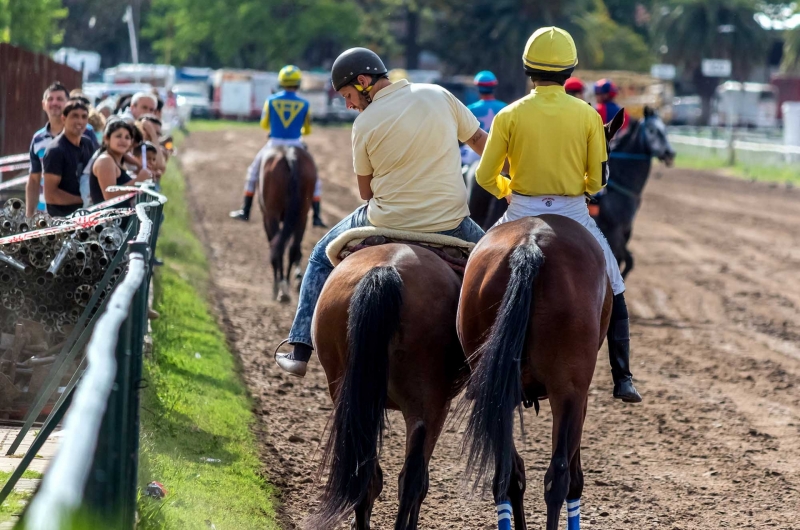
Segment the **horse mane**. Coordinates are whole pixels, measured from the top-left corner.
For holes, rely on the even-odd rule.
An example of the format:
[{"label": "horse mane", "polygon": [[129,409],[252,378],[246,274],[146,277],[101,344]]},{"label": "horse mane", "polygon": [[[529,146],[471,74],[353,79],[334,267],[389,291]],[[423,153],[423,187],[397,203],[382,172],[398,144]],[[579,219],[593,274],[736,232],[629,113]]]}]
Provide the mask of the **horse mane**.
[{"label": "horse mane", "polygon": [[610,142],[609,149],[614,152],[624,152],[628,153],[637,152],[643,152],[646,147],[641,139],[640,130],[643,124],[643,120],[628,117],[628,126],[621,134],[617,134]]}]

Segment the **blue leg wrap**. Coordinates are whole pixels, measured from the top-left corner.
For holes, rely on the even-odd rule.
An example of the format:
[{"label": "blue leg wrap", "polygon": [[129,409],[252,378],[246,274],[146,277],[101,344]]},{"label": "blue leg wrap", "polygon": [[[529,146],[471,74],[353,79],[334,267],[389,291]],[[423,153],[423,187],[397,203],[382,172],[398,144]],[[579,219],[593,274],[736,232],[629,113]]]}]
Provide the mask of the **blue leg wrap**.
[{"label": "blue leg wrap", "polygon": [[580,498],[575,500],[567,500],[567,530],[580,530]]},{"label": "blue leg wrap", "polygon": [[511,530],[512,510],[511,505],[509,501],[504,501],[496,506],[497,510],[498,520],[498,530]]}]

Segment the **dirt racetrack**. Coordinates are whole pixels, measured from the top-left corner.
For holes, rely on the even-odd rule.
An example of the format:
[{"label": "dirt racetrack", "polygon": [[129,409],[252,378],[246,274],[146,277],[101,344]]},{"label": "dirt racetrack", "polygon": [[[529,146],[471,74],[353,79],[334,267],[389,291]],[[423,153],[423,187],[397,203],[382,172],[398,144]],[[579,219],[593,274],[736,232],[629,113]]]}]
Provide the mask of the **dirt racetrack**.
[{"label": "dirt racetrack", "polygon": [[[636,225],[632,249],[638,262],[628,281],[627,298],[631,313],[634,375],[646,402],[636,407],[613,402],[605,347],[598,357],[582,447],[582,458],[586,480],[582,509],[584,526],[607,529],[800,528],[800,192],[693,171],[656,169]],[[321,367],[315,357],[304,381],[283,374],[272,360],[272,350],[288,333],[295,306],[273,303],[266,238],[257,212],[249,224],[228,220],[227,211],[239,207],[244,171],[264,140],[264,133],[252,128],[191,134],[180,155],[198,228],[210,252],[216,307],[231,344],[241,358],[245,378],[254,397],[265,472],[282,491],[281,515],[285,528],[294,528],[314,506],[319,441],[332,407]],[[420,529],[496,529],[492,500],[465,496],[461,479],[460,434],[450,424],[437,446],[430,472],[431,486],[421,514]],[[352,171],[349,129],[318,129],[307,139],[323,179],[325,220],[331,224],[360,204]],[[526,511],[531,529],[544,527],[543,476],[549,461],[551,418],[546,401],[539,417],[526,410],[526,441],[518,444],[527,468]],[[397,476],[402,465],[404,428],[399,416],[393,413],[382,459],[386,481],[373,518],[373,528],[390,529],[395,521]],[[304,246],[304,257],[324,231],[309,228]]]}]

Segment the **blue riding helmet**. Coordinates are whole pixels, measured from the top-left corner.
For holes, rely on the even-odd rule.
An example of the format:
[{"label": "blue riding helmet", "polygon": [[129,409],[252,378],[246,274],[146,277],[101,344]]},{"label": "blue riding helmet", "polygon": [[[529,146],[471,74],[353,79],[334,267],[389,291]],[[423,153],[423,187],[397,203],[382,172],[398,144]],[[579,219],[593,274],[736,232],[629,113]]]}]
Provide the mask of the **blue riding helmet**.
[{"label": "blue riding helmet", "polygon": [[485,70],[477,73],[474,79],[474,84],[478,87],[478,91],[483,94],[487,94],[492,93],[499,83],[495,75],[491,71]]}]

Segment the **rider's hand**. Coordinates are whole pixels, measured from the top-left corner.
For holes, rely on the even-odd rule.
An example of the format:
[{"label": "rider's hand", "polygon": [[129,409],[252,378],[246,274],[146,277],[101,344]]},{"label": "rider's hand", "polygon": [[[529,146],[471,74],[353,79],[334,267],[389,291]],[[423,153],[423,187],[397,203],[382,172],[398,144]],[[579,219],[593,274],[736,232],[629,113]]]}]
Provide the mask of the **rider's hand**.
[{"label": "rider's hand", "polygon": [[510,194],[505,197],[506,202],[510,205],[512,196]]}]

